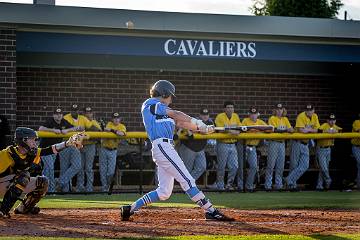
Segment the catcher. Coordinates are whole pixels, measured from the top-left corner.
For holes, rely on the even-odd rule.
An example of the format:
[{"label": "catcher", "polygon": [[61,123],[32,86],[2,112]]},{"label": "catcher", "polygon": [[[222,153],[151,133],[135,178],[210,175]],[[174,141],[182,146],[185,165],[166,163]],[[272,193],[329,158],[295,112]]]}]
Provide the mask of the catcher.
[{"label": "catcher", "polygon": [[[41,156],[55,154],[69,146],[74,146],[78,148],[82,148],[82,140],[86,137],[85,133],[76,133],[66,141],[44,148],[38,148],[38,142],[37,133],[32,129],[24,127],[18,127],[15,132],[14,141],[15,145],[8,146],[7,148],[0,151],[0,195],[3,195],[3,199],[0,205],[0,217],[10,217],[10,211],[18,199],[22,202],[14,209],[14,214],[37,214],[40,212],[40,208],[36,205],[46,193],[48,188],[48,180],[45,176],[41,176],[42,169],[40,159]],[[20,198],[22,193],[26,194],[23,200]]]}]

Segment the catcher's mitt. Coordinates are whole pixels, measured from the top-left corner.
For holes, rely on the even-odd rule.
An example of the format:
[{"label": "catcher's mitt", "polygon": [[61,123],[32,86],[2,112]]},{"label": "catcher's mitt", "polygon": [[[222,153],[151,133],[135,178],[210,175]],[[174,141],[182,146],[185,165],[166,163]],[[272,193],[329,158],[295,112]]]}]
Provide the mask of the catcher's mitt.
[{"label": "catcher's mitt", "polygon": [[66,141],[66,146],[68,147],[73,146],[79,149],[83,147],[82,142],[85,139],[89,139],[89,137],[85,132],[81,132],[73,135]]}]

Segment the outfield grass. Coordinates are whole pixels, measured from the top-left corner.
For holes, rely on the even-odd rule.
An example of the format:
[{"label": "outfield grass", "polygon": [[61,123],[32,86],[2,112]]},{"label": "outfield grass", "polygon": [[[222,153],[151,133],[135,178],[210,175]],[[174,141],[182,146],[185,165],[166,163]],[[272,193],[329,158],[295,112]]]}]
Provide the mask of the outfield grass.
[{"label": "outfield grass", "polygon": [[[199,240],[233,240],[237,239],[244,240],[260,240],[264,239],[269,240],[316,240],[314,239],[323,240],[356,240],[360,239],[360,234],[347,234],[325,235],[310,235],[306,236],[298,235],[270,235],[260,234],[262,235],[238,236],[188,236],[167,237],[151,238],[120,238],[126,240],[126,239],[131,240],[137,240],[141,239],[152,240],[186,240],[190,239]],[[79,238],[64,238],[42,237],[17,237],[11,236],[13,237],[0,237],[0,240],[79,240]],[[99,238],[81,238],[88,240],[99,240]]]},{"label": "outfield grass", "polygon": [[[214,205],[225,208],[248,209],[315,209],[319,208],[340,209],[356,209],[360,210],[360,192],[347,192],[332,191],[328,192],[300,192],[292,193],[288,192],[274,193],[263,192],[249,193],[207,193],[206,196],[210,198]],[[40,207],[45,208],[116,208],[124,204],[130,204],[142,195],[136,194],[127,194],[103,195],[97,194],[95,195],[68,195],[46,196],[40,203]],[[197,205],[191,202],[185,194],[173,194],[169,200],[153,204],[153,206],[164,207],[196,207]]]}]

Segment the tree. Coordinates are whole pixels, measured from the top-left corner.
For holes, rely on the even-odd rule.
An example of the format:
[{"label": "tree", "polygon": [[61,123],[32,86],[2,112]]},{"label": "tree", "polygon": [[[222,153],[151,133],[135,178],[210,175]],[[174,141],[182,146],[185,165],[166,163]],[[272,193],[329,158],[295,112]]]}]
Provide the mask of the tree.
[{"label": "tree", "polygon": [[275,16],[305,17],[326,18],[334,18],[343,4],[340,0],[253,0],[254,4],[250,9],[256,16],[264,16],[266,15]]}]

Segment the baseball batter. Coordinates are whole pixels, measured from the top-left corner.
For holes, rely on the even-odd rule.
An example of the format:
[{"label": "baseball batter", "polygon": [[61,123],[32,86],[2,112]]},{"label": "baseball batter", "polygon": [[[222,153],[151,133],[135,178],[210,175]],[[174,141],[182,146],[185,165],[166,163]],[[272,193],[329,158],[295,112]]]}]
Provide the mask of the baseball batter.
[{"label": "baseball batter", "polygon": [[172,192],[174,183],[174,179],[179,182],[182,188],[192,201],[196,202],[199,206],[205,210],[205,218],[208,219],[223,221],[232,221],[233,219],[226,216],[216,209],[200,190],[196,186],[195,181],[186,168],[183,162],[174,148],[173,143],[173,136],[175,125],[181,128],[188,129],[194,131],[201,131],[205,133],[210,133],[214,131],[214,126],[207,126],[203,121],[191,117],[179,111],[174,110],[168,107],[175,95],[175,86],[170,82],[166,80],[159,80],[153,86],[150,91],[151,98],[147,99],[142,105],[141,109],[143,120],[147,134],[152,143],[152,157],[158,168],[157,174],[159,183],[157,189],[146,194],[131,205],[122,206],[120,209],[121,220],[126,221],[138,210],[143,206],[161,200],[165,200],[169,198]]},{"label": "baseball batter", "polygon": [[[15,214],[39,214],[40,208],[36,205],[46,193],[48,189],[48,179],[44,176],[39,176],[41,173],[41,156],[54,154],[68,147],[81,147],[82,139],[86,136],[82,133],[74,134],[69,140],[44,148],[38,148],[38,141],[37,134],[33,129],[22,127],[18,127],[15,131],[15,135],[14,139],[15,145],[10,146],[0,152],[0,193],[3,197],[0,208],[0,217],[10,217],[10,211],[16,202],[21,197],[22,193],[26,193],[25,197],[14,211]],[[30,174],[37,176],[32,178]]]}]

